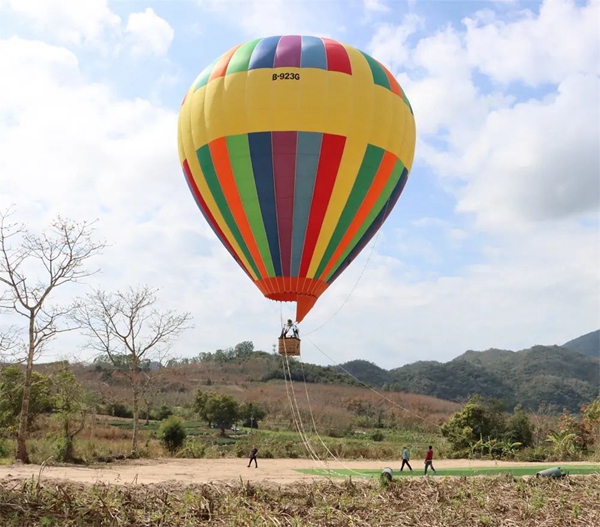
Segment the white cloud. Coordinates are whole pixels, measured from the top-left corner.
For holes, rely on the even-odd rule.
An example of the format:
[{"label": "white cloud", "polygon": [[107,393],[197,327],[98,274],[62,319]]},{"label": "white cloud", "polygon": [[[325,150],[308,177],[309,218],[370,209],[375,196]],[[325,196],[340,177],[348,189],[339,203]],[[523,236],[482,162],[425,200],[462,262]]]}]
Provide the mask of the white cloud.
[{"label": "white cloud", "polygon": [[[77,58],[63,48],[13,38],[8,41],[0,41],[0,68],[11,73],[0,89],[0,113],[4,118],[0,125],[5,139],[0,144],[3,188],[21,195],[34,197],[50,207],[93,212],[118,200],[131,203],[142,199],[138,187],[148,185],[151,179],[158,184],[171,163],[176,161],[176,155],[163,147],[166,130],[175,130],[175,114],[158,108],[143,100],[122,101],[115,97],[106,86],[87,82],[79,71]],[[86,200],[73,200],[67,189],[86,196]]]},{"label": "white cloud", "polygon": [[145,55],[152,55],[159,56],[166,55],[174,36],[174,31],[167,21],[156,15],[153,9],[148,8],[143,12],[133,13],[129,15],[125,29],[125,33],[133,39],[131,53],[136,56]]},{"label": "white cloud", "polygon": [[331,25],[331,20],[339,20],[339,13],[342,5],[338,2],[326,2],[310,4],[306,4],[292,0],[248,0],[241,2],[234,0],[197,0],[198,4],[202,10],[220,15],[225,22],[241,29],[248,38],[266,37],[272,35],[300,34],[305,35],[330,36],[332,31],[337,29]]},{"label": "white cloud", "polygon": [[[474,130],[486,116],[492,104],[506,104],[505,98],[496,95],[482,96],[475,84],[464,48],[462,35],[451,27],[427,37],[421,38],[414,49],[410,50],[409,54],[411,58],[406,69],[400,62],[394,68],[403,72],[398,77],[407,94],[415,113],[418,133],[422,135],[448,139],[457,135],[463,140],[469,140],[474,134]],[[404,56],[404,51],[399,53]]]},{"label": "white cloud", "polygon": [[423,26],[423,19],[414,14],[410,14],[405,16],[402,22],[398,25],[387,23],[379,26],[369,46],[369,53],[389,68],[393,68],[404,69],[408,64],[412,64],[411,57],[412,51],[407,44],[407,39]]},{"label": "white cloud", "polygon": [[125,50],[135,57],[146,56],[165,56],[174,37],[174,30],[166,20],[158,16],[151,7],[141,12],[129,13],[125,27],[120,17],[113,12],[108,6],[107,0],[7,0],[7,5],[13,12],[30,22],[36,34],[43,38],[68,46],[84,45],[115,57]]},{"label": "white cloud", "polygon": [[598,209],[600,202],[600,160],[599,156],[600,136],[600,82],[596,76],[569,76],[560,84],[557,95],[545,101],[523,103],[493,112],[489,115],[476,141],[467,146],[460,165],[468,175],[468,181],[458,205],[459,210],[476,214],[480,223],[490,226],[524,220],[538,221],[577,215]]},{"label": "white cloud", "polygon": [[310,345],[310,340],[338,362],[366,357],[387,368],[418,360],[449,360],[468,349],[484,350],[493,347],[516,350],[536,344],[561,344],[576,336],[598,328],[600,307],[600,285],[597,272],[600,253],[596,230],[570,225],[540,227],[534,231],[490,240],[482,263],[469,266],[461,273],[430,280],[411,281],[404,275],[408,272],[399,259],[385,259],[374,254],[361,280],[356,284],[359,274],[363,271],[364,259],[349,269],[326,293],[327,297],[317,303],[314,316],[307,320],[303,328],[306,333],[328,318],[346,299],[352,288],[357,287],[340,312],[322,328],[307,338],[304,355],[311,359],[327,362],[319,352]]},{"label": "white cloud", "polygon": [[67,44],[97,44],[107,33],[119,27],[121,22],[120,17],[113,13],[109,8],[106,0],[8,0],[8,4],[14,12],[25,16],[31,20],[37,31],[53,37],[59,42]]},{"label": "white cloud", "polygon": [[581,7],[571,0],[546,0],[542,5],[538,16],[526,9],[516,21],[505,22],[489,16],[489,11],[483,16],[467,17],[464,22],[466,26],[466,41],[470,63],[495,80],[505,83],[522,82],[532,85],[549,82],[560,83],[565,76],[577,73],[586,74],[593,73],[598,74],[600,70],[600,2],[593,0]]},{"label": "white cloud", "polygon": [[[514,79],[490,63],[491,91],[483,93],[472,70],[484,59],[473,52],[475,29],[446,27],[434,34],[424,35],[413,49],[410,44],[425,26],[422,19],[407,16],[399,27],[381,25],[369,51],[398,72],[415,110],[419,136],[418,159],[433,166],[452,190],[458,207],[468,213],[450,221],[424,201],[423,215],[444,219],[422,219],[403,229],[395,227],[393,214],[372,254],[369,246],[322,297],[302,325],[304,361],[329,362],[310,344],[311,340],[339,362],[362,357],[391,368],[416,359],[449,359],[469,348],[503,347],[516,349],[538,343],[560,343],[599,327],[598,226],[584,227],[579,220],[598,206],[593,183],[598,141],[596,121],[598,79],[583,55],[569,68],[559,61],[563,75],[541,96],[522,96],[494,82]],[[260,349],[269,350],[277,335],[281,316],[293,316],[294,306],[266,301],[215,238],[196,207],[182,177],[176,151],[176,112],[139,97],[120,95],[104,84],[88,80],[76,53],[49,43],[15,38],[0,41],[0,71],[5,72],[0,88],[0,208],[17,202],[19,216],[35,226],[44,225],[57,214],[77,219],[98,219],[98,235],[111,244],[97,261],[103,272],[87,282],[111,290],[143,282],[160,289],[161,306],[193,313],[196,329],[185,334],[172,351],[185,357],[250,340]],[[217,27],[238,42],[240,30],[246,37],[327,29],[330,18],[297,2],[216,2],[210,19],[225,18]],[[150,9],[130,16],[125,29],[99,8],[91,26],[72,21],[67,44],[95,42],[95,46],[134,45],[133,33],[146,38],[153,23],[157,38],[144,44],[152,60],[168,49],[171,19],[163,24]],[[478,16],[476,31],[498,26],[499,45],[510,25],[538,18],[515,13],[503,26],[494,15]],[[53,346],[54,352],[81,344],[73,335]],[[535,39],[536,57],[542,56],[553,41]],[[418,233],[439,228],[442,246]],[[444,267],[444,260],[463,260],[471,263],[451,271]],[[58,8],[39,20],[58,20],[63,4]],[[463,253],[466,246],[477,251],[477,264]],[[550,78],[542,67],[530,80]],[[431,265],[432,276],[418,266],[422,261]],[[412,174],[409,187],[420,177],[419,168]],[[477,219],[478,234],[470,221],[471,214]],[[484,237],[485,247],[471,247]],[[235,27],[226,27],[233,12]]]},{"label": "white cloud", "polygon": [[363,0],[364,6],[367,12],[384,13],[390,12],[390,7],[386,4],[384,0]]},{"label": "white cloud", "polygon": [[[12,71],[0,86],[0,209],[17,204],[16,220],[25,220],[34,230],[46,226],[57,214],[77,220],[97,220],[98,238],[106,239],[110,245],[95,262],[103,271],[87,281],[87,286],[69,290],[80,295],[91,286],[113,290],[141,283],[160,288],[161,307],[192,312],[198,329],[186,333],[172,352],[188,356],[252,339],[263,349],[269,349],[279,332],[279,308],[262,296],[216,239],[197,208],[182,176],[176,149],[176,113],[141,99],[122,99],[105,85],[89,82],[81,72],[76,56],[63,48],[33,41],[13,38],[0,42],[0,71]],[[79,346],[82,342],[73,334],[60,339],[60,350]],[[54,344],[47,357],[55,356],[57,348]],[[56,296],[57,301],[64,297],[62,289]]]},{"label": "white cloud", "polygon": [[[510,22],[501,22],[488,10],[474,19],[467,19],[465,32],[448,27],[431,36],[422,37],[412,51],[396,47],[395,58],[413,57],[404,67],[398,60],[397,69],[404,70],[399,77],[414,108],[419,136],[417,159],[430,165],[446,180],[443,184],[457,197],[457,210],[474,214],[478,228],[497,230],[522,228],[529,222],[581,215],[597,209],[600,202],[599,178],[600,112],[598,61],[593,58],[600,48],[597,34],[591,34],[590,21],[597,13],[597,3],[578,8],[569,2],[545,2],[538,17],[528,11],[522,12]],[[495,80],[526,83],[553,82],[556,88],[546,88],[547,96],[520,96],[518,87],[509,95],[493,83],[486,94],[476,80],[473,71],[476,66]],[[590,49],[584,50],[562,41],[563,37],[586,43]],[[556,26],[560,17],[569,22],[561,35]],[[514,39],[520,44],[516,47],[505,41]],[[373,40],[376,44],[381,36],[379,32]]]}]

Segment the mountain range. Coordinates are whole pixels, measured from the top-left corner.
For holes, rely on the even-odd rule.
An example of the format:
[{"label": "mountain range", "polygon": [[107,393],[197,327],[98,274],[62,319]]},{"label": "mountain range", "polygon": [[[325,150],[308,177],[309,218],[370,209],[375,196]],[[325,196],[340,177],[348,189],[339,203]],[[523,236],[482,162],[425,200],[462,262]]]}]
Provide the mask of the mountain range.
[{"label": "mountain range", "polygon": [[574,412],[600,395],[600,329],[572,340],[560,346],[537,346],[519,351],[492,349],[484,351],[468,351],[448,362],[421,361],[390,370],[386,370],[368,361],[356,360],[342,364],[338,369],[347,371],[365,383],[378,388],[429,395],[448,400],[461,402],[476,394],[486,397],[503,400],[509,409],[520,403],[530,411],[558,413],[564,409]]}]

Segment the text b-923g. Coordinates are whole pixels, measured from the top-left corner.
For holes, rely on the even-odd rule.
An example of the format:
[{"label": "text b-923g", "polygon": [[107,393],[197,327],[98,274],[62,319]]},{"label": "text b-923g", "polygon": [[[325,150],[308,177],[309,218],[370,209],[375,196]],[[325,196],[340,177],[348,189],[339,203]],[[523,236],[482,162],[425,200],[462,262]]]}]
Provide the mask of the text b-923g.
[{"label": "text b-923g", "polygon": [[300,80],[300,73],[288,72],[282,73],[284,72],[280,73],[273,73],[272,75],[272,79],[273,81],[280,80]]}]

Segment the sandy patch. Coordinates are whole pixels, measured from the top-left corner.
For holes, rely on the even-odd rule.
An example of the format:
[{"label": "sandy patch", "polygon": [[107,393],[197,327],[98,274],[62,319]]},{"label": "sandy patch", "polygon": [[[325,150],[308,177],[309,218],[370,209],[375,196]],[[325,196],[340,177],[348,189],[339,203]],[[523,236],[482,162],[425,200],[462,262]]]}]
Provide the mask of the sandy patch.
[{"label": "sandy patch", "polygon": [[[42,478],[67,480],[84,483],[102,482],[119,484],[144,483],[156,483],[168,481],[176,481],[184,483],[202,483],[237,480],[256,482],[289,483],[297,481],[319,479],[319,477],[298,473],[295,469],[353,469],[358,471],[364,469],[381,469],[388,466],[398,471],[400,463],[392,461],[351,461],[319,463],[309,459],[259,459],[259,468],[247,468],[247,459],[156,459],[131,461],[112,464],[86,467],[70,466],[8,465],[0,466],[0,479],[21,479],[41,476]],[[540,465],[536,463],[475,460],[439,460],[434,462],[436,469],[449,468]],[[423,467],[422,460],[415,460],[411,463],[415,471],[421,471]],[[570,464],[591,464],[583,462]]]}]

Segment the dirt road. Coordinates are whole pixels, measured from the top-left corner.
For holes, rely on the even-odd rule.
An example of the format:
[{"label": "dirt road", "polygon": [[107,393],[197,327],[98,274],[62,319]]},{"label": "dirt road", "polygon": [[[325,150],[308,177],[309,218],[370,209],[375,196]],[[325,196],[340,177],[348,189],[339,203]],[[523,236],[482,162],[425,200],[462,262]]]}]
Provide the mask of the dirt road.
[{"label": "dirt road", "polygon": [[[366,469],[381,469],[388,466],[398,470],[400,463],[388,461],[354,461],[319,463],[309,459],[259,459],[259,468],[247,468],[247,459],[160,459],[129,461],[104,465],[83,467],[71,466],[8,465],[0,466],[0,479],[21,479],[41,476],[42,479],[57,479],[88,483],[102,482],[119,484],[140,483],[155,483],[167,481],[176,481],[186,483],[201,483],[245,480],[254,482],[265,481],[276,483],[289,483],[302,480],[318,479],[320,477],[298,473],[295,469],[326,468],[333,470],[348,468],[357,470]],[[449,468],[524,465],[537,465],[533,463],[514,463],[498,461],[436,460],[435,465],[437,469]],[[415,459],[413,466],[416,470],[422,470],[422,462]]]}]

